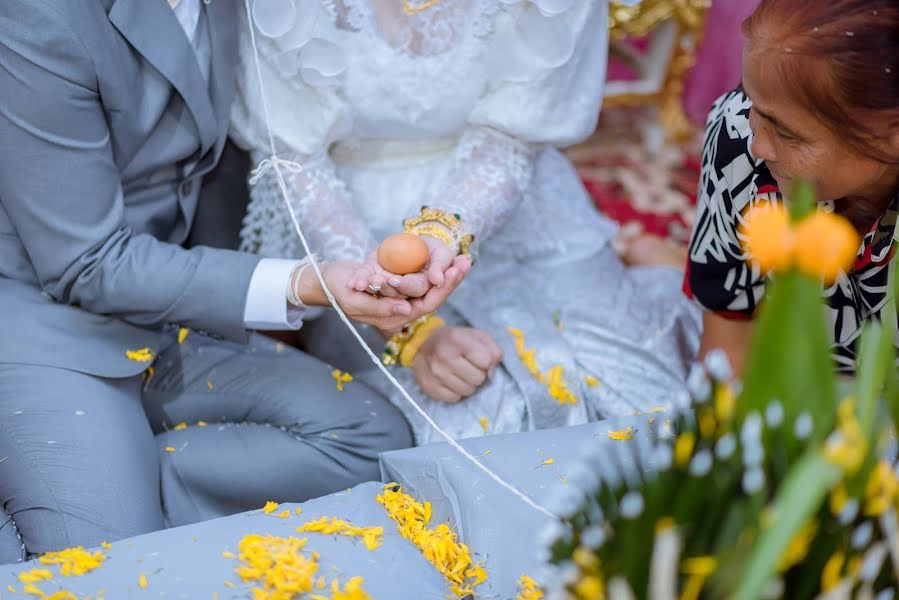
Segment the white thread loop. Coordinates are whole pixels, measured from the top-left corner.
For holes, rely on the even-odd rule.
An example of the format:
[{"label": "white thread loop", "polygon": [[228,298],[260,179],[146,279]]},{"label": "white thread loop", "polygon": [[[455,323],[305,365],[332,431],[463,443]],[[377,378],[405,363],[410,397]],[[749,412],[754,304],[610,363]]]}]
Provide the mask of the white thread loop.
[{"label": "white thread loop", "polygon": [[319,264],[310,248],[291,203],[281,167],[284,167],[292,172],[302,171],[302,166],[297,163],[281,159],[277,156],[266,97],[254,27],[249,0],[244,1],[262,102],[263,111],[272,155],[261,162],[253,172],[250,183],[254,183],[269,170],[273,170],[286,208],[306,254],[310,259],[310,264],[315,272],[322,289],[336,313],[356,339],[369,358],[404,398],[447,443],[491,479],[533,509],[556,521],[560,518],[483,464],[474,456],[466,450],[450,435],[437,425],[428,413],[416,402],[402,385],[385,367],[378,356],[373,353],[354,326],[340,307],[324,279]]},{"label": "white thread loop", "polygon": [[298,173],[303,170],[303,166],[296,162],[282,159],[273,153],[270,157],[263,160],[251,171],[251,175],[249,181],[249,185],[256,185],[263,176],[276,165],[285,169],[293,173]]}]

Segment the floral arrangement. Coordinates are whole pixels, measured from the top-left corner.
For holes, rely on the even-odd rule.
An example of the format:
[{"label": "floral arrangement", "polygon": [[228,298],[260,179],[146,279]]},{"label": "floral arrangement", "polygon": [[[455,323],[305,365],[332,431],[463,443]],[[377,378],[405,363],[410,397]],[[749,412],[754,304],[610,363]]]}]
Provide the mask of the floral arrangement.
[{"label": "floral arrangement", "polygon": [[[748,215],[739,237],[758,268],[772,272],[768,295],[760,313],[742,383],[736,382],[724,354],[714,352],[690,375],[690,396],[672,420],[672,437],[639,444],[637,439],[620,442],[638,469],[616,481],[598,481],[594,469],[584,469],[588,476],[571,479],[565,525],[548,534],[548,556],[558,583],[548,589],[546,598],[683,600],[733,598],[738,600],[827,598],[892,599],[899,583],[899,537],[895,427],[899,419],[899,384],[895,367],[895,305],[885,311],[887,323],[868,322],[858,343],[859,357],[855,380],[840,379],[833,373],[820,281],[833,282],[852,262],[859,240],[853,229],[837,215],[816,211],[811,187],[802,185],[794,193],[789,211],[773,206]],[[610,457],[595,456],[594,467]]]}]

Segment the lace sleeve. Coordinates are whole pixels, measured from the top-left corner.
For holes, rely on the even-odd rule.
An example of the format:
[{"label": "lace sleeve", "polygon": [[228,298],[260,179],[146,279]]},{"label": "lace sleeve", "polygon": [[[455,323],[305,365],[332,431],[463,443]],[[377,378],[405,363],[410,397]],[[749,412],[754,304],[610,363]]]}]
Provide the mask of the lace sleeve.
[{"label": "lace sleeve", "polygon": [[427,206],[460,215],[464,229],[475,236],[474,252],[479,242],[487,239],[505,223],[517,207],[531,180],[535,151],[535,147],[499,131],[484,127],[475,127],[468,130],[462,137],[456,149],[452,165],[445,178],[431,191]]},{"label": "lace sleeve", "polygon": [[[295,173],[283,170],[289,199],[313,252],[328,260],[351,260],[362,261],[377,245],[368,228],[355,211],[348,196],[349,192],[344,182],[339,179],[329,158],[323,155],[312,160],[292,159],[304,166],[303,170]],[[284,204],[274,171],[270,171],[264,174],[251,190],[251,200],[241,233],[241,250],[276,257],[302,257],[304,253],[298,236]],[[256,162],[264,158],[260,152],[253,152]]]}]

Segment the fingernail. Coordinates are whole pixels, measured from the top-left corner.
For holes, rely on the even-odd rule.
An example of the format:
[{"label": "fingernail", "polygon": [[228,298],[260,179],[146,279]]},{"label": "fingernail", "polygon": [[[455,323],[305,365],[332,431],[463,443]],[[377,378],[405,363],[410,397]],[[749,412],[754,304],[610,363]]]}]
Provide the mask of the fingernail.
[{"label": "fingernail", "polygon": [[389,281],[390,285],[396,287],[400,285],[401,281],[400,279],[396,278],[391,278]]}]

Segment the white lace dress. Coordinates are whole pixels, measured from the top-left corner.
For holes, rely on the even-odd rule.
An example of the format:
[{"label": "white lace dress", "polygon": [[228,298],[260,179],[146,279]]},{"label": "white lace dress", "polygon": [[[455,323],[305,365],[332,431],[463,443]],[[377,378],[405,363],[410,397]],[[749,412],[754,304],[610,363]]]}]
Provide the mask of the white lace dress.
[{"label": "white lace dress", "polygon": [[[700,330],[698,312],[680,294],[680,274],[670,269],[625,269],[609,247],[616,227],[596,212],[571,165],[557,149],[582,139],[593,131],[601,103],[607,44],[607,3],[592,0],[254,0],[252,15],[276,151],[305,165],[301,172],[289,174],[290,199],[316,252],[328,259],[362,258],[424,205],[460,214],[464,223],[476,236],[475,267],[441,312],[449,322],[488,331],[504,350],[503,366],[473,397],[453,406],[425,399],[407,370],[397,369],[398,375],[441,426],[460,437],[574,424],[666,404],[683,392],[685,372],[697,349]],[[242,235],[244,249],[274,256],[302,256],[302,250],[270,172],[255,187]],[[409,418],[420,444],[435,436],[354,347],[351,339],[328,313],[304,327],[309,350],[388,394]],[[271,153],[246,17],[242,21],[239,91],[232,117],[232,135],[260,160]],[[509,327],[520,329],[543,377],[540,381],[520,358]],[[560,381],[576,401],[558,401]],[[380,351],[382,344],[371,331],[372,346]],[[555,398],[548,371],[556,377]]]}]

